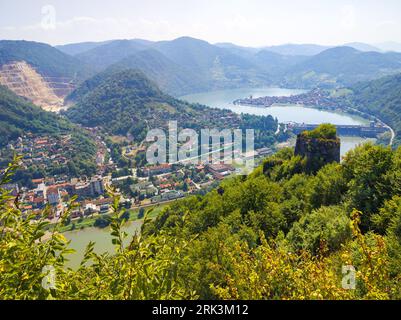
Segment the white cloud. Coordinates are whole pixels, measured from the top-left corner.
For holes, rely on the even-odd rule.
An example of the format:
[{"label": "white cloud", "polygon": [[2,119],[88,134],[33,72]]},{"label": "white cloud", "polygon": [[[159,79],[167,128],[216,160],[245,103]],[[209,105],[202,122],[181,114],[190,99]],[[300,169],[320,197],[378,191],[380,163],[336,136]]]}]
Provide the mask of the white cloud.
[{"label": "white cloud", "polygon": [[139,37],[157,40],[161,38],[169,38],[180,35],[180,30],[172,26],[168,21],[164,20],[155,21],[143,18],[134,20],[124,18],[120,19],[112,18],[108,17],[104,18],[95,18],[88,16],[77,16],[70,19],[62,21],[56,20],[55,27],[50,29],[44,28],[42,23],[35,24],[18,27],[4,27],[0,28],[0,37],[10,39],[24,38],[32,40],[48,42],[54,44],[60,43],[59,39],[63,39],[63,42],[89,41],[96,41],[120,38],[134,38]]}]

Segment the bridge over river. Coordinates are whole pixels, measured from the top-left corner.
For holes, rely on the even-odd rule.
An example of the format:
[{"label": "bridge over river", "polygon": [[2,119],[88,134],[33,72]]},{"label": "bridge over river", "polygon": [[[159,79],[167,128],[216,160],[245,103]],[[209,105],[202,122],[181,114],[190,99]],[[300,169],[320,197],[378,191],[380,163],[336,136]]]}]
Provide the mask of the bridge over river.
[{"label": "bridge over river", "polygon": [[[378,126],[373,123],[369,126],[355,125],[336,125],[338,135],[351,136],[356,136],[370,138],[374,138],[378,135],[389,131],[389,128],[384,126]],[[319,126],[318,124],[310,124],[286,123],[285,125],[287,130],[290,130],[296,134],[298,134],[304,131],[309,131],[313,130]]]}]

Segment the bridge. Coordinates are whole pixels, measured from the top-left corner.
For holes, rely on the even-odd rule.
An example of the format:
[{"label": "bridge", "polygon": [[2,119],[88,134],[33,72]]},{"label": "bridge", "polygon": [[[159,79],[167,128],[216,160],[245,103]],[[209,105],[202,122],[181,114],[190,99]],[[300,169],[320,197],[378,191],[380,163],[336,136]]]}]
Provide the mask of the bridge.
[{"label": "bridge", "polygon": [[[389,131],[389,128],[382,126],[378,126],[373,123],[369,126],[353,125],[336,125],[338,135],[357,136],[370,138],[374,138],[378,135]],[[296,134],[298,134],[304,131],[310,131],[315,129],[320,125],[316,124],[308,124],[288,123],[285,124],[287,129],[290,130]]]}]

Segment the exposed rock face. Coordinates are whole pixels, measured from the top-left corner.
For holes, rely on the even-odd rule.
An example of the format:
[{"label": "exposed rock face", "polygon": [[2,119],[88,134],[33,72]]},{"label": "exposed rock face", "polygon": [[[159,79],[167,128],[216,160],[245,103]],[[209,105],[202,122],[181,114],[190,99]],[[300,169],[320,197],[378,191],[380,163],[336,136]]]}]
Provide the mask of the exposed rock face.
[{"label": "exposed rock face", "polygon": [[307,171],[312,172],[317,172],[321,168],[326,165],[333,162],[340,162],[340,151],[341,143],[339,138],[334,139],[316,138],[311,138],[302,133],[298,135],[295,150],[295,154],[302,157],[306,159],[306,167]]},{"label": "exposed rock face", "polygon": [[18,61],[0,66],[0,85],[6,86],[9,89],[18,95],[22,96],[39,106],[48,111],[59,111],[63,106],[63,98],[71,92],[75,88],[71,80],[64,78],[56,78],[44,77],[39,73],[30,65],[24,61]]}]

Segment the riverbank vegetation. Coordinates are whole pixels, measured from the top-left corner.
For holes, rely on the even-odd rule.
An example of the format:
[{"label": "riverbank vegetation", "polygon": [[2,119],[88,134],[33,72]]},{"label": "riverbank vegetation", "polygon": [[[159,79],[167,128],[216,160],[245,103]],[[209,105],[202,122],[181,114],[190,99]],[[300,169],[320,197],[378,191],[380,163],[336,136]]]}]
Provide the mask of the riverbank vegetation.
[{"label": "riverbank vegetation", "polygon": [[[88,245],[81,266],[75,271],[64,268],[69,253],[68,242],[59,231],[69,215],[69,210],[60,218],[60,223],[52,226],[50,237],[43,241],[47,209],[38,222],[31,215],[23,216],[18,208],[18,202],[3,190],[0,197],[0,298],[5,299],[273,299],[401,299],[401,293],[401,231],[401,149],[394,151],[389,148],[367,144],[349,152],[341,164],[333,163],[323,167],[315,173],[307,174],[302,158],[294,156],[293,149],[285,149],[268,159],[249,176],[239,176],[222,182],[219,188],[205,195],[183,199],[164,208],[154,221],[149,220],[150,212],[146,212],[141,232],[133,236],[128,245],[124,245],[127,234],[121,230],[126,222],[115,195],[110,225],[115,253],[98,255],[93,251],[94,243]],[[54,268],[56,276],[55,287],[48,290],[41,285],[48,272],[46,266]],[[345,279],[344,266],[348,271],[351,265],[355,270],[356,283],[354,288]],[[1,183],[5,183],[17,168],[17,163],[12,163],[3,174]]]},{"label": "riverbank vegetation", "polygon": [[[96,214],[98,215],[91,216],[84,218],[79,218],[74,220],[68,219],[64,222],[64,225],[60,227],[59,232],[63,233],[69,231],[79,230],[92,227],[104,228],[109,226],[111,222],[112,214],[101,214],[103,215]],[[157,217],[157,215],[169,204],[157,204],[155,205],[151,205],[145,208],[144,207],[132,209],[125,209],[127,221],[134,221],[143,220],[144,216],[144,211],[151,210],[151,212],[148,216],[148,218],[153,219]],[[55,226],[51,223],[48,227],[48,230]],[[103,223],[104,220],[107,223]]]}]

